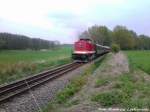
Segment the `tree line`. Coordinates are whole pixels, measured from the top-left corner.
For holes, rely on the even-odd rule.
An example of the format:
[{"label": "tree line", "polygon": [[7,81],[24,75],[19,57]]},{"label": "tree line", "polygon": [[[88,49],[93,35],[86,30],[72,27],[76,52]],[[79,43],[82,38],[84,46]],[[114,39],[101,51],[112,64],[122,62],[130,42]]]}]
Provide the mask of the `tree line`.
[{"label": "tree line", "polygon": [[11,50],[21,50],[30,49],[34,50],[47,49],[52,49],[59,46],[59,42],[57,41],[50,41],[38,38],[32,38],[22,35],[15,34],[5,33],[0,33],[0,49]]},{"label": "tree line", "polygon": [[122,50],[132,50],[130,49],[137,50],[150,50],[150,37],[146,35],[137,35],[137,33],[135,31],[131,30],[130,31],[127,27],[118,25],[119,26],[117,26],[112,30],[109,29],[105,26],[94,25],[94,26],[87,28],[89,29],[83,32],[79,35],[79,38],[91,38],[95,43],[103,45],[110,46],[113,44],[115,44],[119,45]]}]

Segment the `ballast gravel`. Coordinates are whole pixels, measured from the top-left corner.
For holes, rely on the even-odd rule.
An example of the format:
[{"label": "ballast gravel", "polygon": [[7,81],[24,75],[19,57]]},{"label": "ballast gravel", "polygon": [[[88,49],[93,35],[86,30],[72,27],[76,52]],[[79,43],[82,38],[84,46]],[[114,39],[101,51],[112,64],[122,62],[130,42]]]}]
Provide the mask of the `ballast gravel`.
[{"label": "ballast gravel", "polygon": [[54,80],[48,82],[42,85],[27,92],[23,94],[18,96],[19,97],[15,97],[10,101],[6,103],[0,105],[0,112],[35,112],[40,111],[42,112],[43,107],[47,106],[48,102],[52,100],[58,91],[62,90],[70,81],[72,79],[76,76],[79,75],[81,75],[90,64],[86,64],[81,67],[77,68],[77,69],[62,76]]}]

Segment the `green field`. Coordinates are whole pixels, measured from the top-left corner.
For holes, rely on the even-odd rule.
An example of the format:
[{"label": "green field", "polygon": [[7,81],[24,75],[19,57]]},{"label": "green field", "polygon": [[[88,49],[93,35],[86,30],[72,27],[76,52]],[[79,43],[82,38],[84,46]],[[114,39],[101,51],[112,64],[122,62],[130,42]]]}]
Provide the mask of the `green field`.
[{"label": "green field", "polygon": [[150,51],[125,51],[126,55],[127,54],[131,67],[140,69],[148,73],[149,75],[150,73]]},{"label": "green field", "polygon": [[24,77],[28,75],[36,73],[46,69],[53,68],[53,67],[67,63],[70,61],[71,61],[71,47],[64,47],[62,48],[61,48],[53,50],[44,50],[39,51],[25,50],[14,50],[0,51],[0,84],[16,80],[17,79]]}]

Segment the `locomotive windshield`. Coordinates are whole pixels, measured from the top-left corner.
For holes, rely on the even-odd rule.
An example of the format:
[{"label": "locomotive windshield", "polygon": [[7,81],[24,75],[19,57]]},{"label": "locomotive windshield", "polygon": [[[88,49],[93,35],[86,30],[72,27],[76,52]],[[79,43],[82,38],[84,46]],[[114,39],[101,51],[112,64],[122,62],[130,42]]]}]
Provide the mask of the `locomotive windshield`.
[{"label": "locomotive windshield", "polygon": [[82,40],[89,42],[87,43],[92,43],[92,40],[90,39],[79,39]]}]

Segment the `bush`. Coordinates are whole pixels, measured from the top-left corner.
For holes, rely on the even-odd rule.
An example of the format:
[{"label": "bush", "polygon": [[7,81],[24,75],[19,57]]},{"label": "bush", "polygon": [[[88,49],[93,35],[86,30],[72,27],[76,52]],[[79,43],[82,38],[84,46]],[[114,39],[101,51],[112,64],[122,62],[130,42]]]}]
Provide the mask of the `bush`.
[{"label": "bush", "polygon": [[112,44],[112,47],[111,45],[112,52],[116,53],[119,52],[120,48],[121,47],[117,44]]}]

